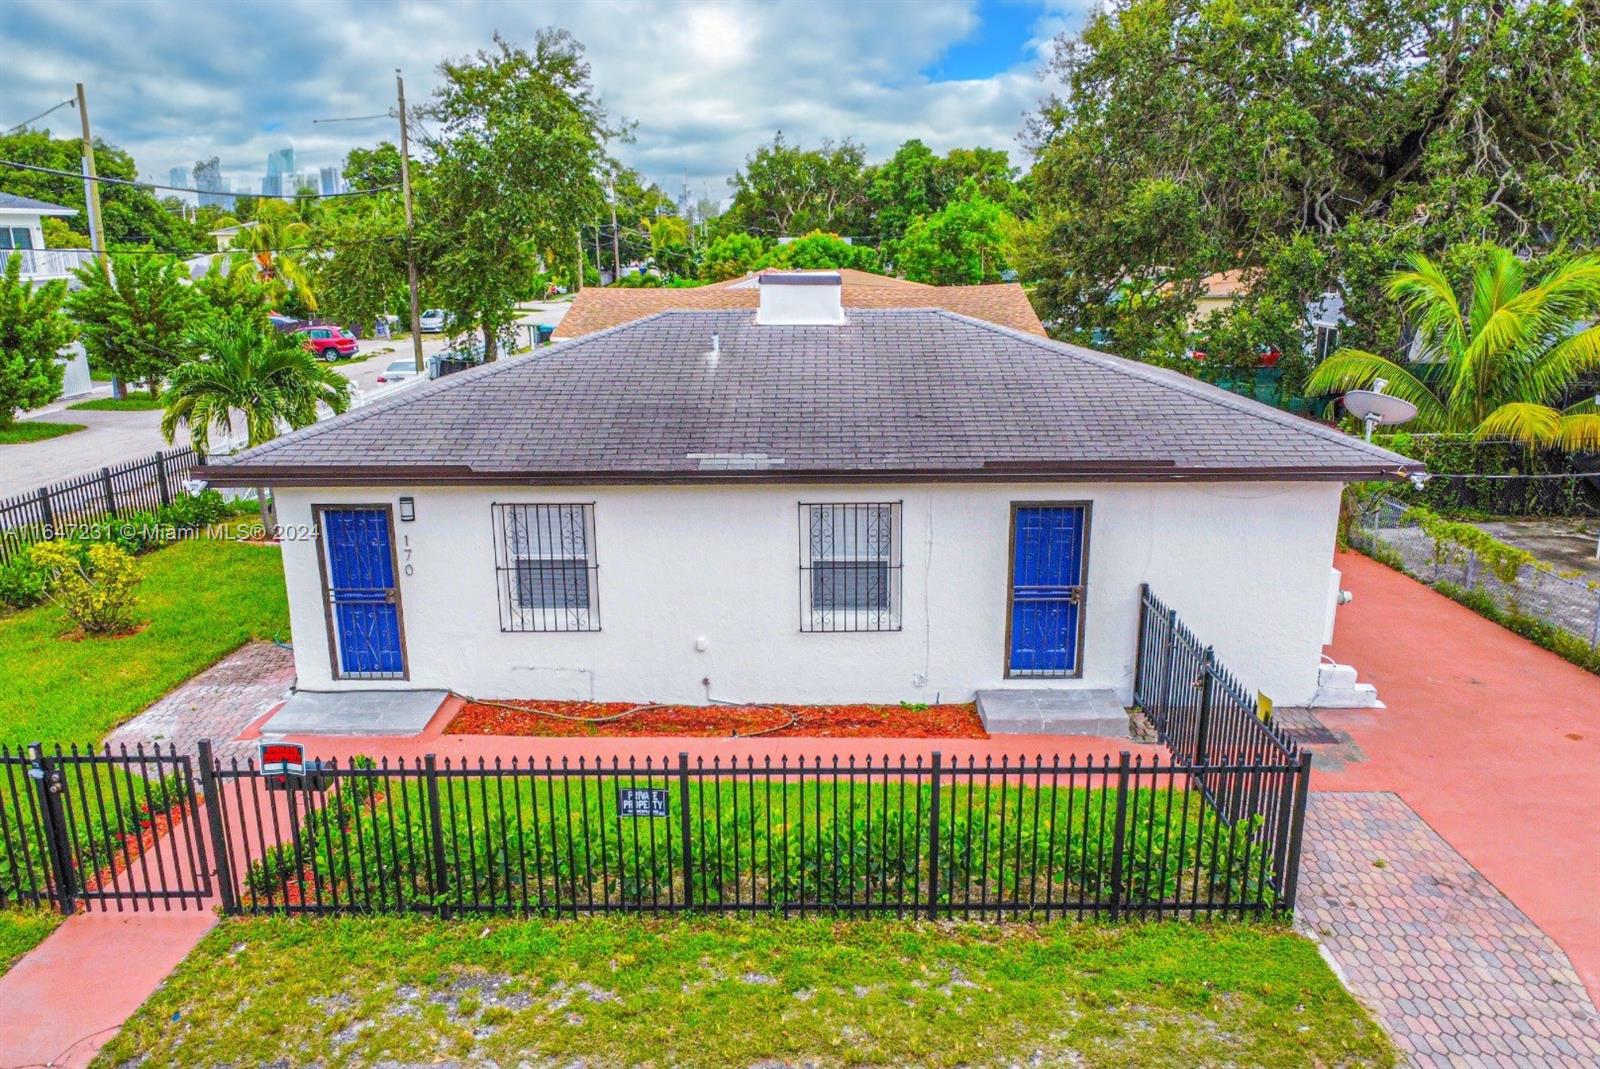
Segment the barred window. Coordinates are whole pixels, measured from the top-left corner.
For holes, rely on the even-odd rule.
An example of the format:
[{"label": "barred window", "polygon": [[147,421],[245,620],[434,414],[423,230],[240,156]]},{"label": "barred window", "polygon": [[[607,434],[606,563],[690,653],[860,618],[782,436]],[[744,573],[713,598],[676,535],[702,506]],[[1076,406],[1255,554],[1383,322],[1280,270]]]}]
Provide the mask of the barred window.
[{"label": "barred window", "polygon": [[510,632],[595,631],[600,629],[593,504],[494,504],[493,511],[501,629]]},{"label": "barred window", "polygon": [[900,547],[901,503],[876,503],[800,504],[800,574],[801,630],[805,632],[832,631],[888,631],[900,629],[901,552]]}]

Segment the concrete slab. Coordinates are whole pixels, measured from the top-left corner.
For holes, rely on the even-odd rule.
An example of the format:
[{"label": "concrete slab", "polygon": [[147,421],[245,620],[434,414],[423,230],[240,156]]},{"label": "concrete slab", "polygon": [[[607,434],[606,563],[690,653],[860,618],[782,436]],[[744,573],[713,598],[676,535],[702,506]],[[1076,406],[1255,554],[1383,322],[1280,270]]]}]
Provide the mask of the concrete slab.
[{"label": "concrete slab", "polygon": [[289,697],[280,710],[261,726],[261,735],[268,736],[413,736],[421,733],[448,697],[448,692],[441,690],[373,690],[366,691],[324,692],[298,691]]},{"label": "concrete slab", "polygon": [[1124,738],[1129,736],[1129,721],[1126,711],[1112,690],[1099,688],[1057,689],[1013,689],[977,691],[977,708],[985,729],[992,734],[1072,735]]}]

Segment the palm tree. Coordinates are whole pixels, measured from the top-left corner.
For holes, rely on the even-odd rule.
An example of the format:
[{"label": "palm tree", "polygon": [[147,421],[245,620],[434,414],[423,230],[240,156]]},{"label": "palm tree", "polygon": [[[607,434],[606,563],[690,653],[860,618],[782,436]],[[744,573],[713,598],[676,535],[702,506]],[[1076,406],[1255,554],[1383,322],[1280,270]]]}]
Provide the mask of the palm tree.
[{"label": "palm tree", "polygon": [[1423,362],[1403,364],[1364,350],[1341,349],[1314,370],[1305,391],[1312,397],[1370,387],[1376,378],[1387,380],[1387,391],[1418,406],[1415,429],[1505,439],[1531,446],[1553,446],[1575,451],[1600,449],[1600,411],[1593,396],[1559,409],[1581,377],[1600,367],[1600,255],[1581,256],[1552,269],[1530,285],[1524,264],[1508,249],[1493,247],[1459,295],[1438,264],[1421,254],[1411,259],[1411,269],[1391,276],[1387,291],[1421,332]]},{"label": "palm tree", "polygon": [[307,266],[306,254],[314,237],[314,224],[306,207],[294,207],[277,200],[264,200],[259,203],[253,224],[242,228],[234,238],[234,246],[238,253],[237,260],[251,262],[260,278],[274,281],[295,294],[309,310],[316,311],[317,305]]},{"label": "palm tree", "polygon": [[[276,438],[282,428],[298,429],[317,422],[319,405],[339,414],[349,409],[353,384],[306,350],[296,336],[281,334],[246,312],[208,318],[193,334],[194,345],[205,356],[179,365],[170,372],[162,399],[165,408],[160,429],[170,443],[180,425],[188,428],[191,443],[202,453],[208,453],[212,428],[232,435],[236,415],[244,424],[249,448]],[[265,488],[257,488],[263,524],[271,526]]]}]

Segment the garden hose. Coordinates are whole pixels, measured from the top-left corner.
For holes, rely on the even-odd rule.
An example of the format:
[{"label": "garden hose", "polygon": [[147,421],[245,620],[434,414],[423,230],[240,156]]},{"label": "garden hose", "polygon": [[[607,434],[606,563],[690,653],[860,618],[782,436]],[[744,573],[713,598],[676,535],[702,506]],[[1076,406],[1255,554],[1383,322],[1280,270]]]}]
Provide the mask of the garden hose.
[{"label": "garden hose", "polygon": [[[617,713],[594,717],[578,716],[523,706],[506,701],[476,698],[453,690],[449,694],[466,702],[574,723],[599,725],[617,722],[642,712],[677,707],[666,703],[650,703],[638,705]],[[800,725],[801,715],[791,710],[785,722],[766,728],[741,734],[736,730],[729,738],[751,738],[784,730]],[[738,703],[720,702],[713,700],[712,704],[741,709],[781,711],[776,707],[764,705],[746,705]]]}]

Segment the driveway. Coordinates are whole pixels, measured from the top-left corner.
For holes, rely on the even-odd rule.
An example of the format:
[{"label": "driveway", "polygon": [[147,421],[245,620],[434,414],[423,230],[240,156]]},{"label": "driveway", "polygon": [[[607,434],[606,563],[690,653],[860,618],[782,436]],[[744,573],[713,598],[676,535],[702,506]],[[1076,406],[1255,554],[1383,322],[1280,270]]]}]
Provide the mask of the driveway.
[{"label": "driveway", "polygon": [[1359,555],[1343,554],[1337,563],[1355,600],[1341,609],[1331,654],[1375,685],[1387,709],[1317,711],[1320,723],[1341,737],[1347,762],[1313,773],[1314,791],[1392,792],[1566,952],[1593,1001],[1600,1004],[1600,911],[1594,904],[1600,866],[1600,679],[1532,644],[1409,578]]},{"label": "driveway", "polygon": [[[176,442],[170,445],[160,433],[161,411],[105,412],[69,410],[69,405],[85,399],[110,396],[109,384],[97,383],[90,395],[65,399],[26,414],[22,421],[72,422],[85,425],[85,430],[44,441],[0,446],[0,499],[33,491],[38,487],[97,470],[104,466],[187,444],[187,434],[180,431]],[[360,350],[369,358],[340,366],[338,370],[355,385],[358,393],[369,392],[383,385],[375,381],[389,363],[412,355],[410,338],[397,340],[362,340]],[[570,302],[538,302],[519,306],[519,323],[555,325],[565,313]],[[445,347],[450,341],[445,335],[424,335],[423,347],[425,358]]]}]

